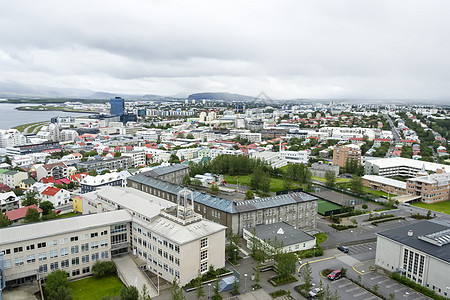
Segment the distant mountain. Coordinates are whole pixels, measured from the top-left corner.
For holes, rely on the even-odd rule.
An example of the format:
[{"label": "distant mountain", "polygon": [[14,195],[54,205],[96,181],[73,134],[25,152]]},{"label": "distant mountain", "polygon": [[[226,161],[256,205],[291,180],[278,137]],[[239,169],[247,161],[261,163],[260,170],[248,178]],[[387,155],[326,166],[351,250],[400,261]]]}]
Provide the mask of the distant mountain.
[{"label": "distant mountain", "polygon": [[81,89],[67,88],[58,88],[45,86],[35,85],[24,85],[20,83],[14,82],[0,82],[0,97],[13,98],[15,97],[20,98],[54,98],[77,97],[83,98],[93,93],[93,91]]},{"label": "distant mountain", "polygon": [[204,92],[202,93],[198,93],[192,94],[188,96],[188,99],[199,100],[205,99],[212,100],[236,101],[250,101],[254,100],[254,97],[244,95],[234,94],[226,92]]}]

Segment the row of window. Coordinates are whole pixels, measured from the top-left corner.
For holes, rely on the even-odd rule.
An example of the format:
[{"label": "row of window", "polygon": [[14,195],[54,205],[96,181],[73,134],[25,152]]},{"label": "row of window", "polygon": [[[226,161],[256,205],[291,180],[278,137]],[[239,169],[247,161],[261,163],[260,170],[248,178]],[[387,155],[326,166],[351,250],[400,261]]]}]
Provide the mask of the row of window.
[{"label": "row of window", "polygon": [[[175,253],[180,253],[180,248],[178,245],[174,244],[166,239],[163,238],[155,234],[153,234],[142,228],[138,225],[137,224],[133,224],[133,230],[136,231],[141,234],[148,237],[151,241],[152,238],[154,242],[158,242],[161,245],[163,245],[171,250],[177,252]],[[147,244],[147,241],[144,240],[140,238],[136,239],[136,236],[133,241],[137,242],[142,245],[143,243]],[[149,248],[151,248],[150,243],[148,240]]]}]

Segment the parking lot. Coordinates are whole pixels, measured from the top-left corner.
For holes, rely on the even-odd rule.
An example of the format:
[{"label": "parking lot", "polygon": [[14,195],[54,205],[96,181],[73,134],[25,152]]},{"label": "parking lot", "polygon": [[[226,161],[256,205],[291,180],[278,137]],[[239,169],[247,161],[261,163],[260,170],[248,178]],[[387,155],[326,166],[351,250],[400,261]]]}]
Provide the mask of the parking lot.
[{"label": "parking lot", "polygon": [[382,299],[364,289],[346,278],[343,278],[336,281],[331,282],[331,286],[332,284],[338,291],[338,292],[342,299],[352,299],[359,300],[359,299],[363,300]]}]

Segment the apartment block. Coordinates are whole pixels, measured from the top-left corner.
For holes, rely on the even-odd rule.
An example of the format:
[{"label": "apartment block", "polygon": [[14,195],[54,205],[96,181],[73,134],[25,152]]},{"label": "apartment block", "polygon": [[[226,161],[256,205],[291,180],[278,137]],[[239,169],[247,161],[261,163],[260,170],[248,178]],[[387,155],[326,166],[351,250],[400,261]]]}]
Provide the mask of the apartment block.
[{"label": "apartment block", "polygon": [[417,177],[408,179],[406,183],[406,193],[409,195],[413,195],[420,196],[420,201],[427,203],[434,203],[439,202],[446,201],[450,200],[450,173],[444,173],[444,169],[437,169],[435,174],[427,175],[422,172],[422,176]]},{"label": "apartment block", "polygon": [[87,173],[91,170],[105,170],[103,169],[112,170],[123,169],[125,170],[132,166],[133,162],[132,158],[130,157],[120,157],[116,158],[102,160],[100,159],[98,160],[93,160],[84,162],[80,162],[77,166],[79,170],[84,169]]},{"label": "apartment block", "polygon": [[66,164],[62,162],[58,162],[58,163],[49,164],[45,164],[41,165],[36,168],[36,175],[37,181],[40,181],[42,178],[47,177],[52,177],[56,179],[68,178],[68,168]]},{"label": "apartment block", "polygon": [[407,186],[406,182],[389,178],[384,177],[375,175],[365,175],[361,178],[363,185],[372,189],[382,191],[391,195],[403,195],[407,194],[406,188]]},{"label": "apartment block", "polygon": [[351,144],[349,145],[340,146],[333,149],[333,165],[337,165],[342,168],[344,168],[349,160],[356,160],[360,166],[361,162],[361,151],[358,146]]},{"label": "apartment block", "polygon": [[371,159],[366,161],[364,166],[365,168],[365,174],[370,175],[377,175],[385,177],[392,177],[396,176],[409,177],[416,177],[422,169],[429,173],[436,173],[438,169],[444,169],[449,167],[443,164],[434,163],[399,157],[394,158],[389,158]]}]

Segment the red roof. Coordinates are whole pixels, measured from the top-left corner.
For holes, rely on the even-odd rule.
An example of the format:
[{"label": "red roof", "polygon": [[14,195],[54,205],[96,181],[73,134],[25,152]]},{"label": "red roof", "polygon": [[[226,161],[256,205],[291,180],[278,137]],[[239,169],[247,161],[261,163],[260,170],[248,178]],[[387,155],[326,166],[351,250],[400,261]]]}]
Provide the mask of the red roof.
[{"label": "red roof", "polygon": [[56,180],[55,183],[58,184],[69,184],[70,182],[71,181],[67,178],[63,178],[63,179]]},{"label": "red roof", "polygon": [[56,195],[61,189],[54,187],[47,187],[41,194],[45,195],[52,196]]},{"label": "red roof", "polygon": [[82,180],[83,178],[87,176],[87,172],[82,172],[84,173],[73,174],[75,175],[70,175],[71,180],[74,181],[78,181],[78,182]]},{"label": "red roof", "polygon": [[377,138],[375,139],[374,140],[374,141],[389,142],[391,142],[391,140],[387,138]]},{"label": "red roof", "polygon": [[364,141],[364,138],[356,137],[351,137],[353,138],[349,138],[349,140]]},{"label": "red roof", "polygon": [[5,212],[5,213],[9,220],[13,221],[18,220],[24,218],[29,208],[33,208],[37,210],[40,213],[42,213],[42,209],[33,204],[33,205],[28,206],[14,210]]},{"label": "red roof", "polygon": [[41,179],[42,183],[55,183],[55,181],[56,181],[54,177],[50,176],[48,177],[44,177]]}]

